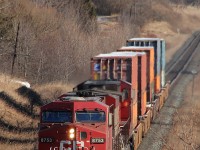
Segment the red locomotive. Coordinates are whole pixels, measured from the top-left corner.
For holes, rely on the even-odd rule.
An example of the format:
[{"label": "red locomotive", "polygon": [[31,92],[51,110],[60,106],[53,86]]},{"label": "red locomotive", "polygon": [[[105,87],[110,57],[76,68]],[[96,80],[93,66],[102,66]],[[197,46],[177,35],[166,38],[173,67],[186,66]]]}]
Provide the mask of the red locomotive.
[{"label": "red locomotive", "polygon": [[[73,91],[62,95],[56,100],[46,105],[41,107],[41,114],[39,136],[39,150],[108,150],[137,149],[142,140],[142,138],[147,132],[150,126],[150,122],[154,119],[158,111],[159,111],[168,95],[169,85],[167,84],[162,85],[164,76],[160,75],[161,71],[163,75],[164,58],[159,57],[165,57],[164,52],[163,40],[157,39],[143,39],[138,42],[146,43],[149,45],[138,45],[144,47],[138,47],[137,45],[133,45],[130,43],[137,43],[139,39],[135,42],[134,39],[129,39],[129,47],[123,47],[116,52],[97,55],[91,59],[91,78],[88,80],[76,86]],[[160,44],[161,48],[157,48]]]}]

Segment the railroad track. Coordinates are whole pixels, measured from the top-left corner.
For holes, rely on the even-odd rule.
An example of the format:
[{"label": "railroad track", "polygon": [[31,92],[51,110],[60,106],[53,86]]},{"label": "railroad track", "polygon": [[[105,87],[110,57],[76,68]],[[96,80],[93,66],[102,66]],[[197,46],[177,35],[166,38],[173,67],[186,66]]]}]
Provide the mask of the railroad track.
[{"label": "railroad track", "polygon": [[186,42],[186,44],[181,47],[180,51],[178,51],[175,55],[175,56],[171,62],[167,64],[166,69],[166,81],[170,81],[171,85],[174,83],[181,73],[183,71],[190,61],[193,55],[196,50],[198,45],[200,42],[200,32],[195,32],[191,38]]},{"label": "railroad track", "polygon": [[177,113],[177,109],[181,106],[181,104],[184,99],[184,95],[185,89],[191,81],[193,78],[192,70],[200,71],[200,67],[196,61],[195,63],[195,59],[200,58],[200,51],[197,50],[200,49],[200,32],[195,32],[190,39],[188,39],[182,47],[176,53],[170,62],[170,63],[167,64],[166,69],[166,79],[171,82],[170,94],[167,101],[165,103],[163,107],[159,113],[157,117],[152,123],[151,127],[147,135],[143,140],[138,150],[159,150],[163,149],[163,145],[170,149],[172,147],[168,147],[167,143],[166,142],[166,138],[169,132],[173,126],[173,116]]}]

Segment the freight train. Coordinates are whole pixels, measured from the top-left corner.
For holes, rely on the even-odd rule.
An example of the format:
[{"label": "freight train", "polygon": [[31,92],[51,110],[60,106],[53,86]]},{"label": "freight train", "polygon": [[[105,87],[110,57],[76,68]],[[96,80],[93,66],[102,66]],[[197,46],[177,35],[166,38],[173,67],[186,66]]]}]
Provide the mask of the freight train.
[{"label": "freight train", "polygon": [[170,85],[165,80],[165,41],[158,38],[134,38],[127,40],[126,46],[124,46],[114,52],[103,54],[99,54],[91,59],[91,75],[90,79],[76,86],[73,91],[62,95],[56,100],[41,107],[39,130],[39,142],[38,146],[39,150],[136,150],[150,127],[151,122],[156,116],[158,112],[167,98]]}]

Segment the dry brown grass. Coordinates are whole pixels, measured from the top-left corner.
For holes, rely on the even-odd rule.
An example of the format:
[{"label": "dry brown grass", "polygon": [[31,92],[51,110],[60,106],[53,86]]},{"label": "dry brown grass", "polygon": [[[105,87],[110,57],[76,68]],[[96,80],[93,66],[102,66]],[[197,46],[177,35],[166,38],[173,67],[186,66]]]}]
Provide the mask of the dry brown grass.
[{"label": "dry brown grass", "polygon": [[13,91],[13,89],[16,89],[22,86],[21,84],[14,82],[14,80],[21,80],[18,78],[13,78],[9,75],[5,74],[0,74],[0,91],[4,91],[2,90],[7,91],[11,91],[9,90]]},{"label": "dry brown grass", "polygon": [[33,119],[31,119],[31,116],[28,116],[20,112],[20,110],[16,110],[16,108],[13,108],[9,106],[2,102],[0,102],[0,110],[1,114],[0,116],[3,120],[9,124],[14,125],[12,126],[25,127],[36,126],[38,121],[39,120]]},{"label": "dry brown grass", "polygon": [[[184,101],[180,109],[178,109],[175,115],[174,120],[174,125],[168,137],[168,140],[167,145],[171,145],[169,146],[175,149],[173,150],[185,150],[183,149],[192,150],[196,150],[200,149],[200,129],[199,131],[200,123],[200,102],[199,104],[200,98],[200,92],[199,94],[200,85],[195,83],[199,83],[200,81],[200,75],[199,75],[195,78],[194,82],[194,96],[192,99],[192,83],[188,85],[188,86],[185,93],[184,100]],[[165,148],[164,146],[163,150],[167,150],[166,146]]]},{"label": "dry brown grass", "polygon": [[0,134],[2,138],[3,137],[7,139],[17,139],[22,141],[25,140],[32,140],[37,138],[37,131],[33,132],[21,133],[17,133],[11,132],[0,130]]},{"label": "dry brown grass", "polygon": [[[185,150],[183,149],[192,150],[199,150],[200,148],[200,129],[199,131],[200,123],[200,102],[200,94],[199,90],[200,88],[200,84],[198,84],[200,81],[200,74],[198,74],[194,76],[194,83],[193,80],[193,76],[191,82],[187,86],[185,90],[184,97],[184,101],[183,101],[181,106],[177,111],[174,117],[174,125],[167,138],[167,144],[175,150]],[[190,64],[192,68],[193,65],[196,69],[197,69],[199,62],[199,58],[195,57],[192,64]],[[166,146],[165,148],[164,146],[163,150],[167,150]],[[193,90],[192,86],[193,88],[194,86],[194,92]]]},{"label": "dry brown grass", "polygon": [[[20,95],[19,94],[16,90],[22,86],[21,84],[12,81],[14,80],[18,80],[23,81],[23,80],[15,78],[13,78],[9,75],[1,74],[0,77],[0,87],[1,95],[3,94],[9,97],[4,97],[0,98],[0,118],[1,122],[4,122],[5,124],[0,124],[0,137],[1,139],[0,150],[6,149],[7,150],[15,149],[24,150],[33,149],[33,148],[35,144],[32,144],[37,137],[37,132],[33,130],[37,128],[38,119],[32,119],[31,115],[29,114],[25,114],[21,109],[22,107],[26,107],[30,105],[30,100]],[[9,102],[8,98],[11,98],[13,102],[14,103],[18,105],[13,105],[12,106],[7,102]],[[39,110],[39,106],[33,108],[35,112]],[[8,127],[5,127],[5,125],[6,123]],[[12,141],[15,143],[10,143]],[[20,144],[17,143],[22,143]]]},{"label": "dry brown grass", "polygon": [[149,23],[144,26],[142,30],[141,37],[145,36],[154,35],[154,36],[162,38],[166,40],[166,62],[169,62],[174,54],[178,48],[180,48],[183,43],[189,38],[190,34],[191,33],[185,34],[179,34],[171,29],[174,28],[168,22],[164,21],[158,22],[159,21],[155,21],[150,23]]},{"label": "dry brown grass", "polygon": [[49,101],[55,100],[61,95],[70,91],[72,91],[72,90],[74,86],[75,85],[68,83],[70,84],[60,83],[62,82],[58,82],[56,83],[52,83],[40,85],[37,85],[32,88],[36,89],[34,90],[39,93],[42,99],[47,100],[51,100]]},{"label": "dry brown grass", "polygon": [[[169,62],[174,54],[178,48],[180,48],[183,43],[190,37],[191,33],[195,31],[200,29],[200,9],[199,9],[195,7],[188,6],[183,8],[185,9],[173,7],[173,11],[175,11],[179,16],[179,20],[175,17],[171,17],[169,22],[165,21],[160,21],[162,22],[157,21],[151,22],[147,24],[142,28],[142,32],[140,36],[143,36],[154,35],[158,37],[162,38],[166,40],[167,47],[166,56],[166,61]],[[167,16],[171,15],[166,8],[161,7],[161,8],[155,8],[157,9],[163,9],[163,12],[166,12],[166,16]]]},{"label": "dry brown grass", "polygon": [[11,82],[7,83],[1,83],[0,90],[1,91],[6,91],[7,96],[8,95],[16,100],[16,103],[18,103],[22,105],[29,105],[30,103],[27,99],[20,95],[14,90],[16,90],[21,87],[22,85],[20,87],[20,83],[19,85],[15,83]]},{"label": "dry brown grass", "polygon": [[166,55],[166,62],[169,62],[173,56],[176,52],[184,43],[191,35],[192,34],[174,34],[174,35],[166,37],[165,39],[166,39],[167,48]]},{"label": "dry brown grass", "polygon": [[[8,124],[8,129],[5,129],[5,125],[4,127],[0,127],[0,137],[6,138],[3,140],[6,144],[0,144],[0,150],[6,149],[16,149],[23,150],[28,149],[26,150],[32,149],[37,144],[27,144],[28,141],[33,142],[33,140],[37,138],[37,132],[35,131],[24,131],[20,132],[21,130],[28,129],[36,129],[37,125],[39,121],[38,119],[33,119],[32,120],[31,115],[24,114],[20,109],[10,105],[6,103],[6,98],[5,100],[1,98],[0,101],[0,119],[7,124]],[[1,75],[0,78],[0,88],[2,92],[10,97],[11,97],[14,102],[14,103],[18,104],[22,106],[29,106],[30,102],[27,97],[22,96],[15,90],[20,89],[21,85],[10,80],[18,80],[20,79],[12,78],[7,75]],[[73,84],[53,83],[48,83],[50,84],[40,85],[34,86],[34,89],[40,94],[42,99],[49,100],[54,100],[59,96],[64,93],[71,91],[74,86]],[[39,106],[34,106],[34,113],[39,114],[40,111]],[[15,140],[19,140],[16,144],[12,143],[9,142],[11,140],[12,142],[13,138]],[[9,129],[9,126],[12,126],[12,129]],[[7,144],[6,140],[9,140]],[[22,144],[17,144],[18,143],[24,143]]]},{"label": "dry brown grass", "polygon": [[[191,73],[190,75],[191,77],[191,81],[186,88],[184,92],[184,101],[183,101],[181,106],[177,111],[173,119],[174,125],[167,138],[168,140],[167,145],[170,145],[174,150],[178,149],[183,150],[181,149],[194,150],[199,150],[200,148],[200,132],[199,128],[200,124],[200,117],[199,119],[200,113],[200,91],[199,93],[200,85],[200,75],[199,73],[193,77]],[[194,56],[192,63],[189,65],[194,69],[199,72],[200,68],[199,63],[200,54],[196,52],[195,58]],[[166,146],[162,149],[167,150]],[[193,81],[194,78],[194,83]]]},{"label": "dry brown grass", "polygon": [[30,143],[26,144],[15,144],[9,143],[3,144],[4,143],[0,144],[0,150],[33,150],[35,145],[31,143],[29,144]]},{"label": "dry brown grass", "polygon": [[193,7],[189,6],[183,9],[176,9],[174,8],[177,12],[178,13],[181,15],[182,19],[177,24],[177,28],[181,29],[180,30],[180,33],[187,34],[199,29],[200,23],[200,17],[199,12],[200,14],[200,9],[196,7]]},{"label": "dry brown grass", "polygon": [[[20,112],[19,108],[15,108],[14,106],[10,106],[7,102],[6,104],[6,99],[1,99],[0,97],[0,109],[1,113],[0,117],[4,119],[4,120],[12,125],[22,124],[20,126],[29,127],[33,120],[31,117],[32,116],[27,116],[27,115]],[[12,98],[15,102],[15,103],[19,105],[19,106],[26,107],[30,105],[30,103],[28,99],[23,97],[16,92],[16,90],[22,86],[21,84],[13,82],[15,80],[21,80],[19,79],[10,77],[9,75],[5,75],[1,74],[0,77],[0,83],[1,83],[0,87],[0,91],[6,92],[5,93],[5,94]],[[37,109],[37,107],[34,108]],[[38,121],[36,120],[35,120],[36,122]]]}]

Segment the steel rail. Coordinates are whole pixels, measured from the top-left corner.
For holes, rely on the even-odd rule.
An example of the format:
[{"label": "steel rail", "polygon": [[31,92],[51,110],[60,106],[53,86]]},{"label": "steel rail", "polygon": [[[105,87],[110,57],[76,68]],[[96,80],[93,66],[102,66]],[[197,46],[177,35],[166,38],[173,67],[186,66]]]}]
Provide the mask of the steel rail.
[{"label": "steel rail", "polygon": [[185,68],[189,63],[191,61],[192,57],[197,49],[198,44],[199,46],[200,40],[200,32],[195,32],[193,38],[191,42],[189,42],[189,44],[185,46],[184,47],[182,51],[184,52],[182,53],[178,56],[176,56],[180,59],[175,60],[173,64],[172,64],[170,68],[169,66],[166,72],[166,81],[169,81],[171,85],[173,85],[180,75]]},{"label": "steel rail", "polygon": [[[159,113],[159,116],[155,119],[151,125],[151,129],[147,135],[145,140],[142,141],[138,150],[149,149],[153,149],[158,150],[162,149],[163,145],[164,142],[163,137],[165,138],[169,132],[173,124],[173,117],[176,112],[177,108],[181,105],[180,104],[183,100],[182,94],[185,90],[184,89],[190,81],[190,78],[188,79],[184,72],[190,67],[190,64],[193,60],[194,56],[198,54],[198,49],[200,45],[200,32],[195,32],[191,38],[187,40],[183,46],[178,50],[172,59],[172,61],[167,64],[166,69],[166,81],[170,81],[171,83],[170,94],[168,99],[165,103],[165,104]],[[156,135],[155,133],[159,128],[160,135]],[[185,81],[180,81],[180,79],[184,80]]]}]

